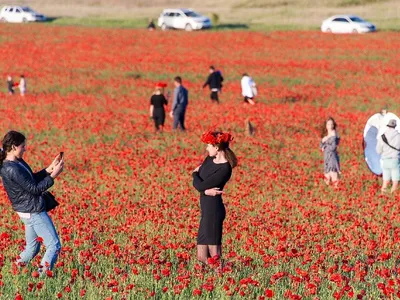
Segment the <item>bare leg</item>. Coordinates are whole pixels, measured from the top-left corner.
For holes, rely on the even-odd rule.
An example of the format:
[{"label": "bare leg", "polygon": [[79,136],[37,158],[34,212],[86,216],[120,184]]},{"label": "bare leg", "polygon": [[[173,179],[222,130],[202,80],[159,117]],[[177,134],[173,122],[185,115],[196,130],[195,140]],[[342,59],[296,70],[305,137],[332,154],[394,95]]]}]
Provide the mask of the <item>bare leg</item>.
[{"label": "bare leg", "polygon": [[397,189],[398,185],[398,181],[393,181],[391,191],[391,193],[394,193]]},{"label": "bare leg", "polygon": [[389,181],[383,180],[383,182],[381,190],[382,193],[385,193],[388,185],[389,183]]},{"label": "bare leg", "polygon": [[209,250],[207,245],[197,245],[197,259],[203,263],[206,264],[208,264],[208,262],[207,260],[209,256]]},{"label": "bare leg", "polygon": [[331,175],[330,176],[332,180],[332,182],[335,188],[339,187],[338,186],[339,180],[339,176],[337,172],[330,172]]},{"label": "bare leg", "polygon": [[326,185],[329,185],[330,183],[331,178],[330,173],[326,173],[325,175],[324,173],[324,181]]},{"label": "bare leg", "polygon": [[210,245],[208,246],[209,252],[211,257],[219,256],[220,262],[218,269],[221,270],[222,270],[223,266],[222,255],[222,245]]},{"label": "bare leg", "polygon": [[248,99],[248,101],[251,105],[255,105],[255,103],[252,99]]}]

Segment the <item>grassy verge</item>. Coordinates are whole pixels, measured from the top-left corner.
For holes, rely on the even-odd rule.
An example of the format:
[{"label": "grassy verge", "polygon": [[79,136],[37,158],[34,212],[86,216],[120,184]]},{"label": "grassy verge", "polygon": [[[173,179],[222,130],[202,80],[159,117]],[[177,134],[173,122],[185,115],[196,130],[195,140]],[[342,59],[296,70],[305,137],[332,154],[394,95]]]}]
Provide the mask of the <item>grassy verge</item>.
[{"label": "grassy verge", "polygon": [[[148,20],[145,18],[132,18],[128,19],[124,18],[89,17],[82,18],[66,17],[60,17],[58,18],[50,18],[49,24],[65,26],[81,26],[92,27],[115,28],[131,28],[136,29],[143,28],[147,28]],[[240,30],[263,31],[282,31],[305,30],[319,30],[319,26],[307,24],[287,23],[283,24],[275,23],[246,23],[221,23],[213,27],[210,31]],[[375,23],[380,31],[400,31],[400,19],[381,19],[377,20],[370,20]]]}]

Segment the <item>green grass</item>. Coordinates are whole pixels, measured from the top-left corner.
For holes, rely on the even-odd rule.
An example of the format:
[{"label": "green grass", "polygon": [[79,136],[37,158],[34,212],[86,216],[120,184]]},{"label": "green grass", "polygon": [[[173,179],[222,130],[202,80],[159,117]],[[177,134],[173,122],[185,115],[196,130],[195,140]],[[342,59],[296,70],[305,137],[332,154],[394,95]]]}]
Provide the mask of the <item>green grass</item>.
[{"label": "green grass", "polygon": [[93,17],[78,18],[68,17],[59,17],[61,18],[56,18],[50,22],[51,24],[67,26],[73,25],[74,26],[102,27],[109,28],[146,28],[147,24],[147,18],[141,18],[123,19],[115,18]]}]

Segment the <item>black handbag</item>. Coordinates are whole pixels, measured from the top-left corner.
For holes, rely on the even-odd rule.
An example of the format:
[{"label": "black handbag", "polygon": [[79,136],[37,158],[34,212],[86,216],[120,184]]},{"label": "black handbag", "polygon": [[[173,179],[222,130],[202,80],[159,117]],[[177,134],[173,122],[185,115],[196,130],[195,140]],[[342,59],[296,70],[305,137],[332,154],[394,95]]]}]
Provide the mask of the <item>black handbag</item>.
[{"label": "black handbag", "polygon": [[56,208],[59,204],[57,200],[55,199],[54,195],[53,195],[48,191],[46,191],[42,193],[42,196],[44,200],[45,204],[46,211],[48,212]]}]

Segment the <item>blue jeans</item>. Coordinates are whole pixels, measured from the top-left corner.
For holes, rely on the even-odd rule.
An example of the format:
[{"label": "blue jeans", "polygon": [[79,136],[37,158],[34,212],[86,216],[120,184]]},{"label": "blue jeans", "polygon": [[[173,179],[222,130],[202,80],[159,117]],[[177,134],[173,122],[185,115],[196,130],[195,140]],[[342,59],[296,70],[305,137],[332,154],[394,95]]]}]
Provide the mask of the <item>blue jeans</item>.
[{"label": "blue jeans", "polygon": [[177,129],[179,124],[181,130],[185,130],[184,122],[185,118],[185,113],[186,109],[176,109],[173,113],[173,129]]},{"label": "blue jeans", "polygon": [[42,212],[40,213],[32,213],[30,218],[21,218],[21,219],[25,225],[26,246],[24,251],[18,256],[21,258],[17,260],[17,263],[27,263],[33,259],[38,253],[40,249],[40,242],[36,241],[38,237],[41,237],[46,248],[46,251],[43,257],[40,265],[42,266],[43,270],[52,269],[56,261],[61,248],[61,246],[59,238],[53,223],[47,212]]}]

